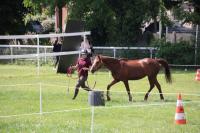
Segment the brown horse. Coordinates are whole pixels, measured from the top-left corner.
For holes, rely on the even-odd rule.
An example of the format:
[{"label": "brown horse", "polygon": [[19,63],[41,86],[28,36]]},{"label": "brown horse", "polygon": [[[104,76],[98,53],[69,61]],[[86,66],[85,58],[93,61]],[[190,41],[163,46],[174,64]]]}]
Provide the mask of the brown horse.
[{"label": "brown horse", "polygon": [[167,62],[163,59],[155,59],[147,58],[138,60],[118,59],[117,59],[110,57],[105,56],[97,55],[94,60],[91,69],[89,70],[93,73],[99,69],[103,65],[108,68],[111,72],[113,77],[113,81],[107,86],[107,100],[109,101],[111,100],[110,97],[109,91],[111,86],[119,82],[120,81],[122,81],[124,84],[129,97],[129,101],[132,101],[132,97],[130,93],[130,89],[129,87],[128,80],[138,80],[147,76],[149,81],[150,87],[144,98],[144,100],[147,100],[149,94],[156,84],[156,86],[160,94],[160,99],[163,100],[164,100],[164,98],[162,92],[161,87],[158,81],[157,80],[157,75],[162,67],[166,68],[165,69],[165,74],[166,82],[171,83],[171,81],[172,83],[170,70]]}]

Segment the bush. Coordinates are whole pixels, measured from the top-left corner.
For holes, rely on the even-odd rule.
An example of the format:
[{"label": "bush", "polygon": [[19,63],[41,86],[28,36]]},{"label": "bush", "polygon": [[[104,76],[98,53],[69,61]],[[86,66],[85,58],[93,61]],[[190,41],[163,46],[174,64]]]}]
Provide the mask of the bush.
[{"label": "bush", "polygon": [[54,24],[55,24],[53,20],[51,20],[47,19],[47,20],[42,21],[43,31],[43,33],[48,34],[50,32],[54,32]]},{"label": "bush", "polygon": [[195,50],[194,46],[189,44],[189,42],[182,41],[178,43],[174,43],[166,42],[163,40],[157,40],[153,42],[153,46],[154,46],[158,48],[157,55],[158,58],[163,58],[167,60],[170,64],[194,64],[195,60]]}]

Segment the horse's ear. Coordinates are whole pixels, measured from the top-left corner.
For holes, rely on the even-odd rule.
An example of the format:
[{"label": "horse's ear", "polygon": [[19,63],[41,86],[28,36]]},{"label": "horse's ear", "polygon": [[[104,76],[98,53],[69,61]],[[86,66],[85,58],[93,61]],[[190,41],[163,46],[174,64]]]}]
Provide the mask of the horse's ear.
[{"label": "horse's ear", "polygon": [[97,55],[98,59],[101,60],[101,55]]}]

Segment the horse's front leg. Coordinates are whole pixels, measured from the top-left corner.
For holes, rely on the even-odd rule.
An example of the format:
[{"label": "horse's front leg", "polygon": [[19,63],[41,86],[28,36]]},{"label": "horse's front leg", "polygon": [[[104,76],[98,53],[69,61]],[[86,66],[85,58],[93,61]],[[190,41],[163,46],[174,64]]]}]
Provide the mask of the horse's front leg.
[{"label": "horse's front leg", "polygon": [[130,92],[129,83],[128,85],[128,80],[123,82],[125,83],[124,84],[126,88],[127,93],[129,97],[129,101],[131,102],[132,101],[132,97]]},{"label": "horse's front leg", "polygon": [[109,91],[111,87],[112,86],[118,82],[120,81],[114,79],[107,87],[107,100],[110,101],[111,100]]}]

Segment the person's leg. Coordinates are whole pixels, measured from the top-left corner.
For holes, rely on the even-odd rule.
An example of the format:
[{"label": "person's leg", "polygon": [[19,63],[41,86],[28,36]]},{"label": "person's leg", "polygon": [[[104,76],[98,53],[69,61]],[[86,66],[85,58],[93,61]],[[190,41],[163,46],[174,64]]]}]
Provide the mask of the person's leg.
[{"label": "person's leg", "polygon": [[56,60],[54,68],[55,66],[55,69],[59,61],[59,56],[56,56]]},{"label": "person's leg", "polygon": [[87,76],[82,76],[82,82],[81,86],[84,90],[89,91],[93,91],[88,87],[90,86],[86,86],[85,83],[87,80]]},{"label": "person's leg", "polygon": [[81,87],[81,81],[79,77],[79,81],[78,79],[75,89],[74,95],[72,99],[74,100],[78,94],[79,90],[80,85]]},{"label": "person's leg", "polygon": [[78,94],[79,90],[79,87],[81,87],[85,90],[88,91],[92,91],[89,87],[85,85],[85,81],[87,80],[87,76],[81,76],[78,81],[76,86],[75,89],[74,97],[72,99],[74,100]]}]

